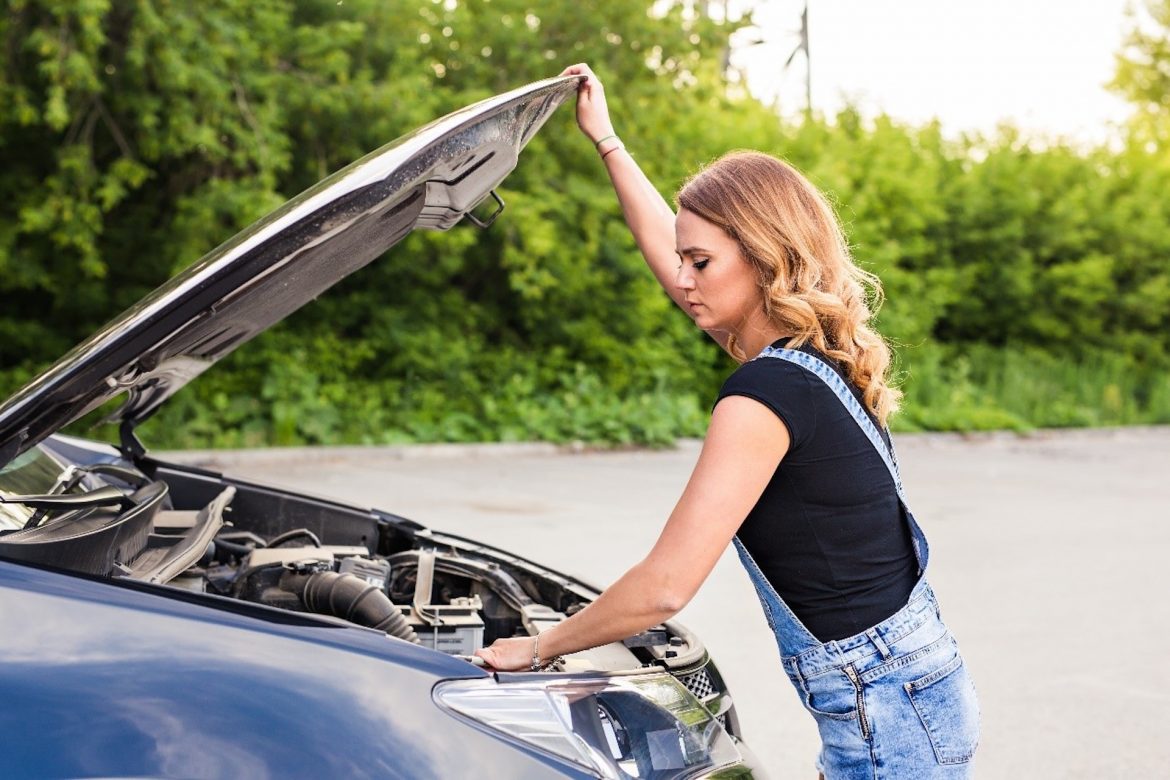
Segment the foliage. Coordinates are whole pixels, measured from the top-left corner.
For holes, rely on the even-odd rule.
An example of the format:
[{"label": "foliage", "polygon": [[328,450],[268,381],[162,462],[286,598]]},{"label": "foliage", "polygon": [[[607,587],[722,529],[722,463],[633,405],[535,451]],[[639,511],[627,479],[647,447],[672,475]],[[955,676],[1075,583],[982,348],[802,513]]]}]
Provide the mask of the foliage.
[{"label": "foliage", "polygon": [[[719,64],[735,25],[688,15],[684,6],[623,0],[592,4],[509,0],[212,0],[10,0],[0,25],[6,58],[0,74],[0,292],[0,390],[12,390],[107,320],[220,241],[343,164],[438,115],[581,61],[590,61],[608,85],[611,107],[624,141],[667,196],[701,164],[734,147],[758,148],[784,156],[806,171],[835,200],[860,262],[881,276],[888,296],[879,324],[898,348],[907,404],[896,425],[913,430],[1170,422],[1170,269],[1169,162],[1144,123],[1111,150],[1034,143],[1008,128],[995,137],[947,141],[936,125],[909,128],[885,116],[867,122],[854,110],[784,126],[766,107],[726,87]],[[566,106],[535,138],[501,192],[509,207],[492,229],[414,234],[380,260],[217,365],[143,426],[151,446],[244,446],[300,443],[547,439],[661,444],[703,431],[709,402],[732,364],[672,306],[645,271],[603,172]],[[1167,61],[1159,44],[1131,41],[1130,64],[1119,65],[1118,84],[1151,113],[1165,115],[1165,90],[1139,64]]]},{"label": "foliage", "polygon": [[1129,27],[1121,50],[1117,55],[1117,68],[1112,85],[1113,89],[1133,105],[1135,111],[1131,123],[1131,132],[1152,144],[1163,143],[1170,137],[1170,0],[1139,0],[1128,7]]}]

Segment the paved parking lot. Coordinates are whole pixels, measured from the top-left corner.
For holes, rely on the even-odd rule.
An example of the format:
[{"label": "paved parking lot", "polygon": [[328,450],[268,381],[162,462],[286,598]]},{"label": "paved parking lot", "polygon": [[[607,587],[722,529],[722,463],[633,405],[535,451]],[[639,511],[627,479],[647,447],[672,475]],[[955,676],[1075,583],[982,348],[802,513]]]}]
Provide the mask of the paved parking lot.
[{"label": "paved parking lot", "polygon": [[[1170,778],[1170,662],[1170,606],[1166,564],[1170,557],[1170,428],[1045,433],[1030,437],[925,435],[896,438],[908,495],[932,545],[931,579],[947,621],[962,644],[978,688],[984,719],[976,776],[987,778]],[[438,529],[481,539],[601,585],[610,582],[645,554],[681,491],[698,453],[698,443],[685,443],[675,450],[655,452],[559,453],[542,446],[335,448],[185,454],[181,457],[241,476],[387,509]],[[746,576],[730,551],[680,619],[702,635],[733,691],[748,740],[777,778],[811,777],[817,736],[777,664],[777,654]]]}]

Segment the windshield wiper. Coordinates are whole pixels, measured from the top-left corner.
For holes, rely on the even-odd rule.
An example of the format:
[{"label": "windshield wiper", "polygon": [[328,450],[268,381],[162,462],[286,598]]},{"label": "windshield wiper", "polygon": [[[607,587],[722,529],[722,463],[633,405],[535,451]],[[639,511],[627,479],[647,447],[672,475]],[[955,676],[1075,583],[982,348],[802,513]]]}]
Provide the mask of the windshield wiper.
[{"label": "windshield wiper", "polygon": [[115,505],[124,510],[136,505],[134,500],[120,490],[112,486],[105,486],[83,493],[56,494],[0,497],[0,503],[20,504],[40,511],[33,515],[25,525],[25,529],[36,526],[42,518],[44,512],[49,512]]},{"label": "windshield wiper", "polygon": [[69,465],[60,474],[52,487],[48,490],[46,495],[56,495],[66,493],[77,487],[87,475],[94,474],[109,476],[137,487],[143,487],[150,482],[149,478],[134,470],[114,464],[106,463],[97,463],[83,466],[75,465]]}]

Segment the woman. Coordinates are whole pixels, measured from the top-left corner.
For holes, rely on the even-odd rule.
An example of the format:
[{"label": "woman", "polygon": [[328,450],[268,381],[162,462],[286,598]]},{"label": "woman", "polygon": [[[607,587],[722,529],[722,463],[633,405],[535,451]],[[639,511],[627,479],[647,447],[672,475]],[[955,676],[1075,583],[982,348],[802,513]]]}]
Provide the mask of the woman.
[{"label": "woman", "polygon": [[940,620],[936,600],[922,575],[927,562],[927,543],[907,507],[885,425],[900,396],[886,381],[890,351],[871,326],[866,287],[879,294],[877,280],[854,265],[835,215],[823,196],[798,172],[772,156],[751,152],[730,153],[701,171],[679,191],[677,217],[637,166],[613,131],[601,83],[586,65],[575,65],[561,74],[584,76],[578,92],[577,122],[602,156],[638,246],[659,281],[676,303],[741,364],[722,387],[695,470],[652,551],[589,606],[537,637],[501,639],[478,653],[490,666],[506,670],[538,668],[559,655],[625,638],[672,617],[690,600],[729,543],[734,542],[778,642],[784,670],[817,723],[823,744],[816,766],[826,778],[966,778],[978,738],[978,707],[955,641]]}]

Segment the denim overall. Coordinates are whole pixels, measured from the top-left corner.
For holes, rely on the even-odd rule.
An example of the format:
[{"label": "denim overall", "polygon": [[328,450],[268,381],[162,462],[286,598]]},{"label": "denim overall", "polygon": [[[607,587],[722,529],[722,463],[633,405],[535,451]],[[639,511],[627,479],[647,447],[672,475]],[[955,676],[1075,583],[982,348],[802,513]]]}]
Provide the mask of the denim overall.
[{"label": "denim overall", "polygon": [[816,767],[828,780],[902,778],[967,778],[979,736],[979,711],[973,687],[954,639],[940,618],[937,601],[924,576],[928,558],[927,541],[907,505],[894,454],[843,379],[823,361],[804,352],[768,347],[757,357],[780,359],[800,366],[825,382],[848,410],[887,465],[908,524],[920,575],[904,607],[872,628],[848,638],[821,643],[806,628],[777,594],[738,537],[733,542],[756,590],[779,647],[784,669],[818,726],[822,744]]}]

